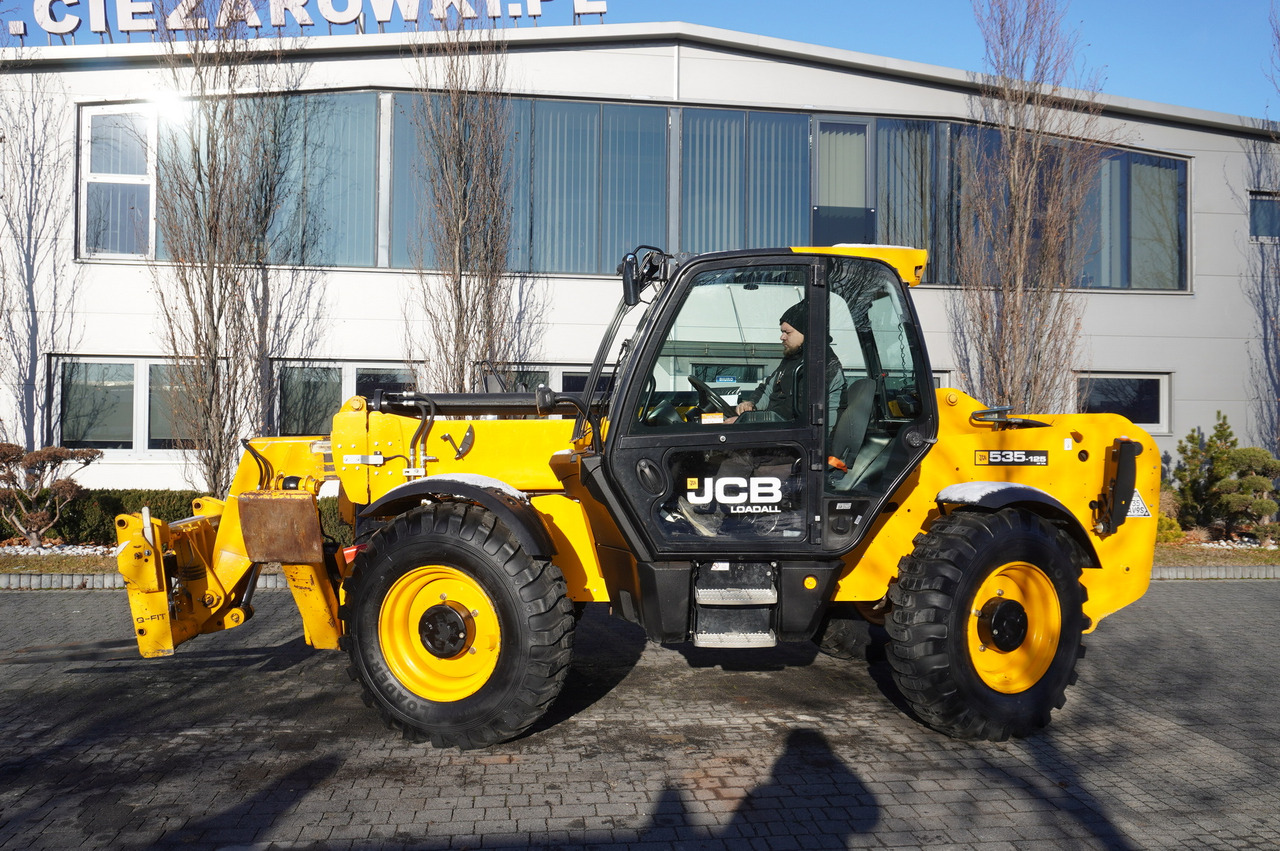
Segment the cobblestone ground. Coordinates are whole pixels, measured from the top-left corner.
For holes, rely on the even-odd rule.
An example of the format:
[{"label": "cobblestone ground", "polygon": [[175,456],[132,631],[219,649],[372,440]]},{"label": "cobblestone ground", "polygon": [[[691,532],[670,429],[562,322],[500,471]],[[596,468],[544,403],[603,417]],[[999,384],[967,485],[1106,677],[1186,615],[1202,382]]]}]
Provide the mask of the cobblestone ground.
[{"label": "cobblestone ground", "polygon": [[123,591],[2,592],[0,604],[0,848],[525,848],[842,848],[846,847],[1015,848],[1272,848],[1280,846],[1280,710],[1275,699],[1280,581],[1158,582],[1141,602],[1100,625],[1065,708],[1045,735],[1002,744],[956,742],[930,732],[900,711],[884,663],[854,664],[817,656],[807,644],[752,655],[647,646],[636,629],[592,610],[580,624],[573,674],[551,715],[524,739],[479,752],[439,751],[397,740],[362,703],[340,655],[307,649],[288,593],[260,593],[257,617],[242,629],[193,641],[168,660],[144,661],[134,655]]}]

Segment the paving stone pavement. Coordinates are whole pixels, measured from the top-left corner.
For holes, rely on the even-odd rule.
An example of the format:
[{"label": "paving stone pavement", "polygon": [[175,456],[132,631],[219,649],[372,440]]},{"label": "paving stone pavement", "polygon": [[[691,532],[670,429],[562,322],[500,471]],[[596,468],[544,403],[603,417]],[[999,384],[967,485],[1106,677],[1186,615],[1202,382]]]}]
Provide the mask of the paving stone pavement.
[{"label": "paving stone pavement", "polygon": [[0,594],[0,849],[142,848],[611,848],[630,849],[945,848],[1018,849],[1274,848],[1280,846],[1280,710],[1275,699],[1280,582],[1156,582],[1143,600],[1100,624],[1079,667],[1080,679],[1048,731],[1031,739],[995,744],[952,741],[924,728],[901,711],[884,662],[842,663],[801,644],[755,653],[647,646],[637,629],[592,609],[579,625],[574,665],[564,693],[547,718],[522,739],[483,751],[461,752],[405,743],[384,729],[345,676],[345,656],[306,648],[289,593],[264,592],[255,599],[259,615],[240,629],[191,641],[168,660],[141,660],[133,649],[125,595],[118,591],[13,591]]}]

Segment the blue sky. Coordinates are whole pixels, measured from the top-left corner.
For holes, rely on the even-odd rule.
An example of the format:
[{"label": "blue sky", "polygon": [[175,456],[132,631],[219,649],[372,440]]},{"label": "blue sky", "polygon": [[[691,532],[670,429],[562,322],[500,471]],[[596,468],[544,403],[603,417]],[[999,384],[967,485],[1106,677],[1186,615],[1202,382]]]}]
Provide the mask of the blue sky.
[{"label": "blue sky", "polygon": [[[1076,0],[1069,5],[1065,21],[1079,33],[1084,62],[1105,74],[1104,93],[1242,115],[1280,117],[1280,96],[1266,76],[1272,52],[1267,0]],[[983,47],[969,0],[609,0],[607,22],[680,20],[974,71],[982,69]]]},{"label": "blue sky", "polygon": [[[1272,50],[1266,0],[1074,0],[1068,8],[1067,21],[1079,33],[1084,63],[1104,74],[1103,91],[1109,94],[1256,117],[1280,117],[1280,96],[1266,76]],[[983,49],[969,0],[607,0],[606,23],[684,21],[973,71],[982,69]],[[0,23],[23,18],[33,33],[32,6],[50,0],[0,0]],[[572,16],[573,0],[543,0],[543,25],[568,24]],[[53,0],[55,18],[74,13],[86,19],[92,0]],[[115,0],[106,0],[107,15],[114,18]],[[433,0],[418,0],[425,12]],[[313,16],[319,0],[308,0]],[[334,0],[334,7],[345,7],[345,0]],[[265,8],[266,0],[256,0],[255,5]],[[79,34],[83,44],[87,26]]]}]

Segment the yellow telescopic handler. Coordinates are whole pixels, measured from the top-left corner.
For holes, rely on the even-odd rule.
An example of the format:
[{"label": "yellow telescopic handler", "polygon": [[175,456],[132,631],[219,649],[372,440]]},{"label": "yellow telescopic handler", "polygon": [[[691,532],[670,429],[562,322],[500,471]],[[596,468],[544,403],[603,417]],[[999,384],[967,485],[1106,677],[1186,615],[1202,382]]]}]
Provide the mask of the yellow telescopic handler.
[{"label": "yellow telescopic handler", "polygon": [[[622,260],[623,295],[581,394],[381,392],[343,402],[328,435],[250,439],[229,495],[195,499],[191,518],[165,522],[144,512],[117,517],[119,568],[126,580],[136,638],[144,657],[167,656],[196,635],[242,626],[251,619],[254,588],[263,565],[281,564],[311,646],[347,652],[351,674],[389,725],[438,746],[481,747],[520,735],[557,699],[570,665],[576,618],[587,603],[605,603],[656,641],[712,648],[760,648],[812,639],[829,654],[852,659],[865,650],[869,625],[883,625],[896,685],[922,722],[952,737],[1000,740],[1044,727],[1074,681],[1083,634],[1146,591],[1153,561],[1160,456],[1150,436],[1119,415],[1040,415],[995,408],[935,383],[908,289],[922,277],[924,250],[861,245],[710,254],[678,259],[644,246]],[[340,548],[323,535],[316,501],[324,484],[337,489],[342,517],[354,527],[355,546]]]}]

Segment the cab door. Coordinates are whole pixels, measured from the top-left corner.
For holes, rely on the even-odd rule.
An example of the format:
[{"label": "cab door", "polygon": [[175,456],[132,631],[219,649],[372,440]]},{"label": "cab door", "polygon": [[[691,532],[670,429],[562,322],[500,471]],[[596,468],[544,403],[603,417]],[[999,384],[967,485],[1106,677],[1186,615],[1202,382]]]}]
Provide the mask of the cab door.
[{"label": "cab door", "polygon": [[[827,340],[824,262],[817,257],[763,254],[701,259],[678,274],[650,334],[623,377],[611,415],[604,462],[610,482],[656,558],[745,554],[800,556],[821,551],[825,437],[830,389],[839,396],[844,380],[838,365],[829,369],[829,346],[808,342]],[[780,339],[780,322],[784,314],[805,325],[805,345],[788,356]],[[754,412],[738,413],[745,400],[757,403]]]},{"label": "cab door", "polygon": [[[907,287],[889,265],[869,257],[758,253],[704,258],[680,271],[636,355],[621,377],[603,461],[612,489],[655,558],[751,554],[767,556],[830,558],[855,546],[902,482],[932,446],[937,420],[931,373]],[[804,325],[801,351],[787,355],[779,335],[783,317]],[[754,401],[756,410],[739,414],[744,401]]]}]

